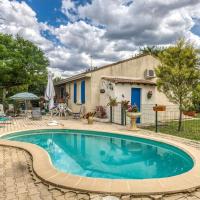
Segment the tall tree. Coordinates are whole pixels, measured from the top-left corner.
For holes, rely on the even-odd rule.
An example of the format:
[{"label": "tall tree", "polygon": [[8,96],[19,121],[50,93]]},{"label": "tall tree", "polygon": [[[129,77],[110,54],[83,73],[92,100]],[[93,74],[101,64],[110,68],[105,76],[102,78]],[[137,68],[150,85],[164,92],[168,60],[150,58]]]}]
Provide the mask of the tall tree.
[{"label": "tall tree", "polygon": [[200,110],[200,82],[195,89],[193,91],[192,100],[194,109],[199,112]]},{"label": "tall tree", "polygon": [[197,87],[200,78],[199,63],[200,59],[199,58],[198,51],[192,43],[185,41],[185,39],[179,39],[175,45],[170,47],[159,53],[158,57],[159,57],[161,64],[156,70],[157,80],[158,89],[166,95],[170,101],[174,103],[179,105],[179,116],[178,131],[182,130],[181,129],[182,123],[182,114],[183,108],[191,104],[193,90]]},{"label": "tall tree", "polygon": [[139,50],[141,54],[148,54],[158,57],[159,53],[163,51],[164,51],[165,48],[164,47],[152,46],[147,46],[145,47],[139,49],[141,50]]},{"label": "tall tree", "polygon": [[39,87],[46,83],[47,75],[47,66],[49,65],[49,61],[45,56],[41,49],[31,42],[22,38],[18,36],[14,38],[10,35],[4,34],[0,34],[0,73],[1,71],[0,78],[0,87],[3,92],[3,99],[5,99],[7,92],[10,88],[23,85],[27,85],[28,90],[35,87],[35,86]]}]

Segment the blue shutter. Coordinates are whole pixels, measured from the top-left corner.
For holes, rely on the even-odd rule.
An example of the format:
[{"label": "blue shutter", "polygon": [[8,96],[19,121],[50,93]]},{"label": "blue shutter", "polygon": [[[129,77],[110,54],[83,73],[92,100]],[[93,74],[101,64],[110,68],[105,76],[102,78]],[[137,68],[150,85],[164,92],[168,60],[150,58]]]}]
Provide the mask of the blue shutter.
[{"label": "blue shutter", "polygon": [[81,83],[81,103],[84,104],[85,102],[85,80],[82,80]]},{"label": "blue shutter", "polygon": [[74,103],[78,102],[77,101],[77,84],[78,83],[74,82]]}]

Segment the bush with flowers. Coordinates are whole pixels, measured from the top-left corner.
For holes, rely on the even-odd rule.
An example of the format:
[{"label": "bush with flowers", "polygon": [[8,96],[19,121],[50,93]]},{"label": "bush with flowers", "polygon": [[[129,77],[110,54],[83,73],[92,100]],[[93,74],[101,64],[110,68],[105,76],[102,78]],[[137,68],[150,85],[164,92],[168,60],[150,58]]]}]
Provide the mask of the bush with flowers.
[{"label": "bush with flowers", "polygon": [[132,105],[128,105],[128,107],[127,112],[131,112],[136,113],[138,112],[138,108],[136,104]]}]

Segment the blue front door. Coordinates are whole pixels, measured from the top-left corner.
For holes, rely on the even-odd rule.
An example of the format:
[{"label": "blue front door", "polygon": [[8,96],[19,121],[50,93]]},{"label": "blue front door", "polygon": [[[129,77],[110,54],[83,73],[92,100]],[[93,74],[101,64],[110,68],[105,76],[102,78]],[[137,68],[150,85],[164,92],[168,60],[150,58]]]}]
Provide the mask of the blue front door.
[{"label": "blue front door", "polygon": [[[136,104],[138,108],[139,112],[141,108],[141,89],[139,88],[132,88],[131,91],[131,105],[132,105]],[[136,122],[139,123],[140,123],[140,118],[138,118]]]}]

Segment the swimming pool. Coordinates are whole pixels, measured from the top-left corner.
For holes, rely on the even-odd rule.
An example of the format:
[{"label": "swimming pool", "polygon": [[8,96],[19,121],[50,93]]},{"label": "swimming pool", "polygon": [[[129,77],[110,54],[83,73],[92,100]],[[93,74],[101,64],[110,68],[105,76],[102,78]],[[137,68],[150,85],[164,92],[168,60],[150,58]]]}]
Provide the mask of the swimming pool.
[{"label": "swimming pool", "polygon": [[11,120],[11,118],[9,117],[4,117],[0,116],[0,122],[3,122]]},{"label": "swimming pool", "polygon": [[76,175],[87,177],[101,178],[118,179],[140,179],[161,178],[175,176],[186,172],[193,168],[194,163],[191,157],[186,153],[177,147],[164,143],[137,137],[103,132],[80,130],[71,130],[57,129],[55,130],[37,130],[18,132],[3,136],[2,139],[32,143],[41,147],[47,151],[51,159],[53,165],[60,171]]}]

